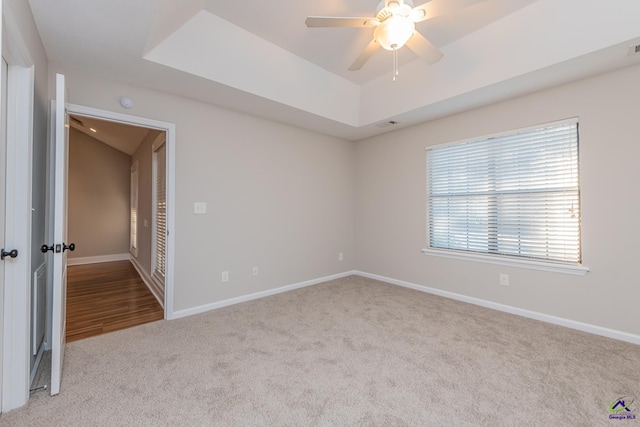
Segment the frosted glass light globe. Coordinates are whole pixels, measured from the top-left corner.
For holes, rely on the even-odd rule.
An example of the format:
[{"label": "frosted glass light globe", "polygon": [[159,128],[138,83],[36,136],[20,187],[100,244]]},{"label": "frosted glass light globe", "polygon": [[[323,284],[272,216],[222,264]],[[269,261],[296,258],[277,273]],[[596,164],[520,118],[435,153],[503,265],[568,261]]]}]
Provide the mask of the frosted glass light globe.
[{"label": "frosted glass light globe", "polygon": [[415,30],[415,23],[408,17],[399,15],[395,15],[390,17],[377,26],[374,33],[374,38],[385,50],[396,50],[401,48],[413,34]]}]

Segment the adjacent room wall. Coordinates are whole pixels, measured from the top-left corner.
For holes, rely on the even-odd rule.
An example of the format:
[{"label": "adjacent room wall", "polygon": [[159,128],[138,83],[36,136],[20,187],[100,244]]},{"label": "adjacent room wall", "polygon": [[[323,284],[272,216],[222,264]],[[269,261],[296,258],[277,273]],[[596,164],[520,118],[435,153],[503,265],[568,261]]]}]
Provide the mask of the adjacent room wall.
[{"label": "adjacent room wall", "polygon": [[131,158],[131,165],[137,161],[138,173],[138,241],[137,256],[134,257],[141,268],[145,271],[148,276],[151,276],[152,236],[152,214],[153,210],[152,201],[153,182],[152,177],[152,169],[153,143],[161,132],[154,130],[150,131]]},{"label": "adjacent room wall", "polygon": [[[615,330],[640,335],[637,302],[640,298],[640,288],[636,268],[638,251],[640,199],[638,189],[640,185],[638,113],[640,109],[640,87],[637,83],[640,67],[636,66],[431,122],[358,142],[356,150],[356,269],[382,276]],[[583,261],[591,270],[584,277],[429,256],[420,253],[426,243],[426,146],[477,137],[571,117],[580,117],[580,143]],[[499,273],[510,274],[510,287],[499,286]]]},{"label": "adjacent room wall", "polygon": [[[77,104],[174,123],[176,127],[176,217],[175,242],[174,310],[180,311],[223,300],[350,271],[354,269],[354,147],[350,142],[169,94],[114,82],[52,64],[51,73],[62,72],[67,76],[70,103]],[[130,96],[136,104],[131,110],[123,110],[118,103],[119,96]],[[207,213],[199,216],[193,213],[193,202],[207,202]],[[221,271],[230,271],[229,283],[221,284]],[[253,266],[259,266],[259,275],[252,276]],[[344,252],[344,261],[338,261],[338,252]]]},{"label": "adjacent room wall", "polygon": [[69,147],[68,191],[68,239],[76,245],[75,251],[69,253],[70,264],[81,259],[129,254],[130,206],[130,177],[131,157],[73,128],[70,128]]}]

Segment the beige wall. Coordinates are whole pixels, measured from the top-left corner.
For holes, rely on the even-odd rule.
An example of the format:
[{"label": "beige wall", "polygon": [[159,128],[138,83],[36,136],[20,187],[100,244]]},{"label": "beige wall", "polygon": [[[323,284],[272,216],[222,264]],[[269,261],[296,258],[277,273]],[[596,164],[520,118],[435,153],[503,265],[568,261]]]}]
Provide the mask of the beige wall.
[{"label": "beige wall", "polygon": [[[637,303],[640,299],[640,280],[635,269],[638,253],[640,199],[638,189],[640,185],[640,143],[637,118],[640,107],[640,87],[637,83],[640,67],[634,67],[515,99],[358,142],[356,152],[356,269],[366,272],[551,315],[634,334],[640,334],[640,318]],[[465,139],[576,116],[580,118],[580,144],[583,256],[584,264],[592,269],[585,277],[427,256],[419,252],[425,246],[426,186],[425,146]],[[499,273],[509,273],[510,287],[499,286]]]},{"label": "beige wall", "polygon": [[159,131],[151,130],[131,158],[131,164],[137,161],[138,175],[138,246],[136,259],[140,265],[150,277],[151,273],[152,217],[152,157],[153,153],[152,148],[153,143],[159,134]]},{"label": "beige wall", "polygon": [[[640,88],[634,82],[640,68],[636,67],[555,88],[359,142],[355,144],[175,96],[68,71],[70,102],[120,112],[116,99],[124,93],[136,100],[136,107],[126,113],[176,123],[176,209],[175,310],[180,310],[354,269],[620,331],[640,334],[635,305],[640,296],[634,264],[638,225],[639,198],[626,196],[636,194],[640,179],[636,161],[640,154],[635,124]],[[425,256],[420,251],[425,244],[425,146],[469,138],[575,116],[580,117],[584,263],[592,269],[585,277]],[[208,203],[207,215],[193,215],[193,201]],[[511,286],[505,288],[498,285],[498,274],[509,273]],[[230,270],[231,282],[220,285],[220,271]],[[254,264],[261,269],[257,278],[250,274]],[[338,251],[345,252],[345,261],[337,262]]]},{"label": "beige wall", "polygon": [[[181,310],[352,270],[354,266],[354,146],[349,142],[180,97],[101,79],[53,65],[51,71],[63,71],[67,76],[70,103],[176,123],[176,230],[171,230],[176,238],[175,259],[174,310]],[[117,105],[119,97],[126,94],[134,100],[135,108],[125,111]],[[193,215],[193,202],[206,202],[208,211],[205,215]],[[230,283],[220,284],[221,271],[230,271]],[[259,276],[252,276],[252,266],[259,266]],[[344,252],[345,260],[338,262],[338,252]]]},{"label": "beige wall", "polygon": [[69,143],[68,196],[68,240],[76,244],[75,252],[69,252],[69,258],[81,258],[129,253],[130,207],[130,177],[131,157],[71,127]]}]

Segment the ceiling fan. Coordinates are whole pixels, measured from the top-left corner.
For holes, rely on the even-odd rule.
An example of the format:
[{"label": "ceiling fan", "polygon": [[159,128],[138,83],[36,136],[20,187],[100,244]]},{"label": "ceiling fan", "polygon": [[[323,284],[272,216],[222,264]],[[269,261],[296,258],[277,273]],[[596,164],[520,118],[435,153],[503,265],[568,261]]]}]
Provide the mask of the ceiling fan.
[{"label": "ceiling fan", "polygon": [[434,45],[421,34],[415,30],[415,23],[423,21],[468,7],[487,0],[432,0],[415,7],[412,0],[382,0],[378,5],[375,17],[334,17],[312,16],[307,17],[306,22],[307,27],[367,28],[375,28],[372,40],[348,70],[354,71],[359,70],[381,47],[394,53],[394,68],[393,79],[398,74],[397,51],[406,44],[410,49],[429,64],[435,63],[441,59],[443,55]]}]

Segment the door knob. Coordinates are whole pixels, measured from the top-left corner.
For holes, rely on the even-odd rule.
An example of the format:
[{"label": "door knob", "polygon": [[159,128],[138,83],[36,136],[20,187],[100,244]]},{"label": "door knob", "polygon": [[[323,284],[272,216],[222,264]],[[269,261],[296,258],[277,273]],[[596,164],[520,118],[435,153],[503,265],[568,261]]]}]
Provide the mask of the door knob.
[{"label": "door knob", "polygon": [[15,249],[12,250],[8,252],[3,249],[2,248],[0,255],[0,259],[3,260],[8,256],[8,257],[15,258],[18,256],[18,251]]},{"label": "door knob", "polygon": [[47,246],[46,244],[42,245],[40,249],[42,253],[47,253],[45,252],[51,251],[57,253],[63,252],[67,250],[74,251],[75,249],[75,245],[76,244],[72,243],[69,245],[67,245],[63,243],[62,245],[55,245]]}]

